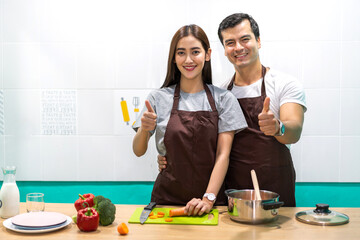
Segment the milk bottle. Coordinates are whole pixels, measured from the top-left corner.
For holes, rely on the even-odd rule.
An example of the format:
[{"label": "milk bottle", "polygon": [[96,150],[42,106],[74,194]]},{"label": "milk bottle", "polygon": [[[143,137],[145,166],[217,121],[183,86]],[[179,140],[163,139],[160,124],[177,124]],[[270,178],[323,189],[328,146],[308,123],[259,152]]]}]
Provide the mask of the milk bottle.
[{"label": "milk bottle", "polygon": [[19,190],[16,183],[15,178],[16,168],[15,166],[11,166],[9,167],[2,168],[2,170],[4,175],[4,179],[3,184],[0,191],[0,217],[5,218],[13,217],[14,216],[19,214],[20,204],[20,197]]}]

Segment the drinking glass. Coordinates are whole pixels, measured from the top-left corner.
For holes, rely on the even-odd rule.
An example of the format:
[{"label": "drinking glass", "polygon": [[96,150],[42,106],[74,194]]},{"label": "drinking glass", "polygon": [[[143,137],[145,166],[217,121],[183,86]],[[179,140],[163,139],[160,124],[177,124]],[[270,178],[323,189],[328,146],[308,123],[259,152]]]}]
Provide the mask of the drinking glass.
[{"label": "drinking glass", "polygon": [[42,193],[28,193],[26,196],[26,206],[27,212],[37,212],[44,211],[45,207],[44,198],[44,194]]}]

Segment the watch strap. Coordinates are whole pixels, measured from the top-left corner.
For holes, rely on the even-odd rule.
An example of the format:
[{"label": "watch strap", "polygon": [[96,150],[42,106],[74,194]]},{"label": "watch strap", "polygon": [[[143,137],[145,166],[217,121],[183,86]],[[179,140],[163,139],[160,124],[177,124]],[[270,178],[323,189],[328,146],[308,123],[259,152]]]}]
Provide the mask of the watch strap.
[{"label": "watch strap", "polygon": [[278,119],[279,125],[279,131],[273,136],[283,136],[285,132],[285,125],[279,120]]}]

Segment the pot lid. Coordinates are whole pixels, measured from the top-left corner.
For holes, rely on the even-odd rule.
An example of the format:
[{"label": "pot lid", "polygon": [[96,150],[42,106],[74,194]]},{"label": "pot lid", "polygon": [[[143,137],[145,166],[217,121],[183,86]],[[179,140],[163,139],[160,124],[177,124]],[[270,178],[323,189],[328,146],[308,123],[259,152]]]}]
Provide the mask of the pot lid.
[{"label": "pot lid", "polygon": [[316,209],[314,210],[308,210],[299,212],[295,215],[297,220],[304,223],[316,225],[339,225],[344,224],[349,222],[349,218],[347,215],[334,211],[330,211],[329,209],[329,205],[327,204],[316,204]]}]

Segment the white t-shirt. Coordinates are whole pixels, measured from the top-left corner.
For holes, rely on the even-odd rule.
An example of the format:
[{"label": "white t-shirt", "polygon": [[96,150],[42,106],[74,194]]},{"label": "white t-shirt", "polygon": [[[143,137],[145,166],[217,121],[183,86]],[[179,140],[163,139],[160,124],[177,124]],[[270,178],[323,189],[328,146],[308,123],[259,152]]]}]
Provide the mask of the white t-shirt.
[{"label": "white t-shirt", "polygon": [[[218,128],[218,133],[229,131],[240,131],[247,127],[247,124],[244,116],[236,98],[228,91],[215,86],[207,84],[214,99],[215,105],[219,115]],[[175,89],[175,85],[155,90],[151,92],[147,98],[157,115],[157,124],[155,130],[155,136],[156,146],[159,154],[164,156],[166,154],[166,150],[164,142],[164,137],[167,125],[170,118],[171,111],[173,104],[173,98]],[[187,93],[180,91],[180,96],[178,110],[191,111],[212,111],[205,90],[195,93]],[[137,130],[141,125],[141,118],[147,107],[144,107],[135,122],[132,129]],[[153,135],[154,131],[151,132]]]},{"label": "white t-shirt", "polygon": [[[270,109],[274,114],[276,118],[279,118],[280,108],[283,104],[288,103],[298,103],[304,107],[304,112],[307,110],[304,90],[302,84],[294,77],[270,68],[270,70],[266,73],[265,78],[265,86],[266,94],[270,99]],[[246,98],[257,97],[261,96],[261,90],[262,78],[252,84],[247,86],[238,86],[234,85],[231,91],[237,99]],[[219,86],[226,90],[231,80],[230,78],[229,80]]]}]

